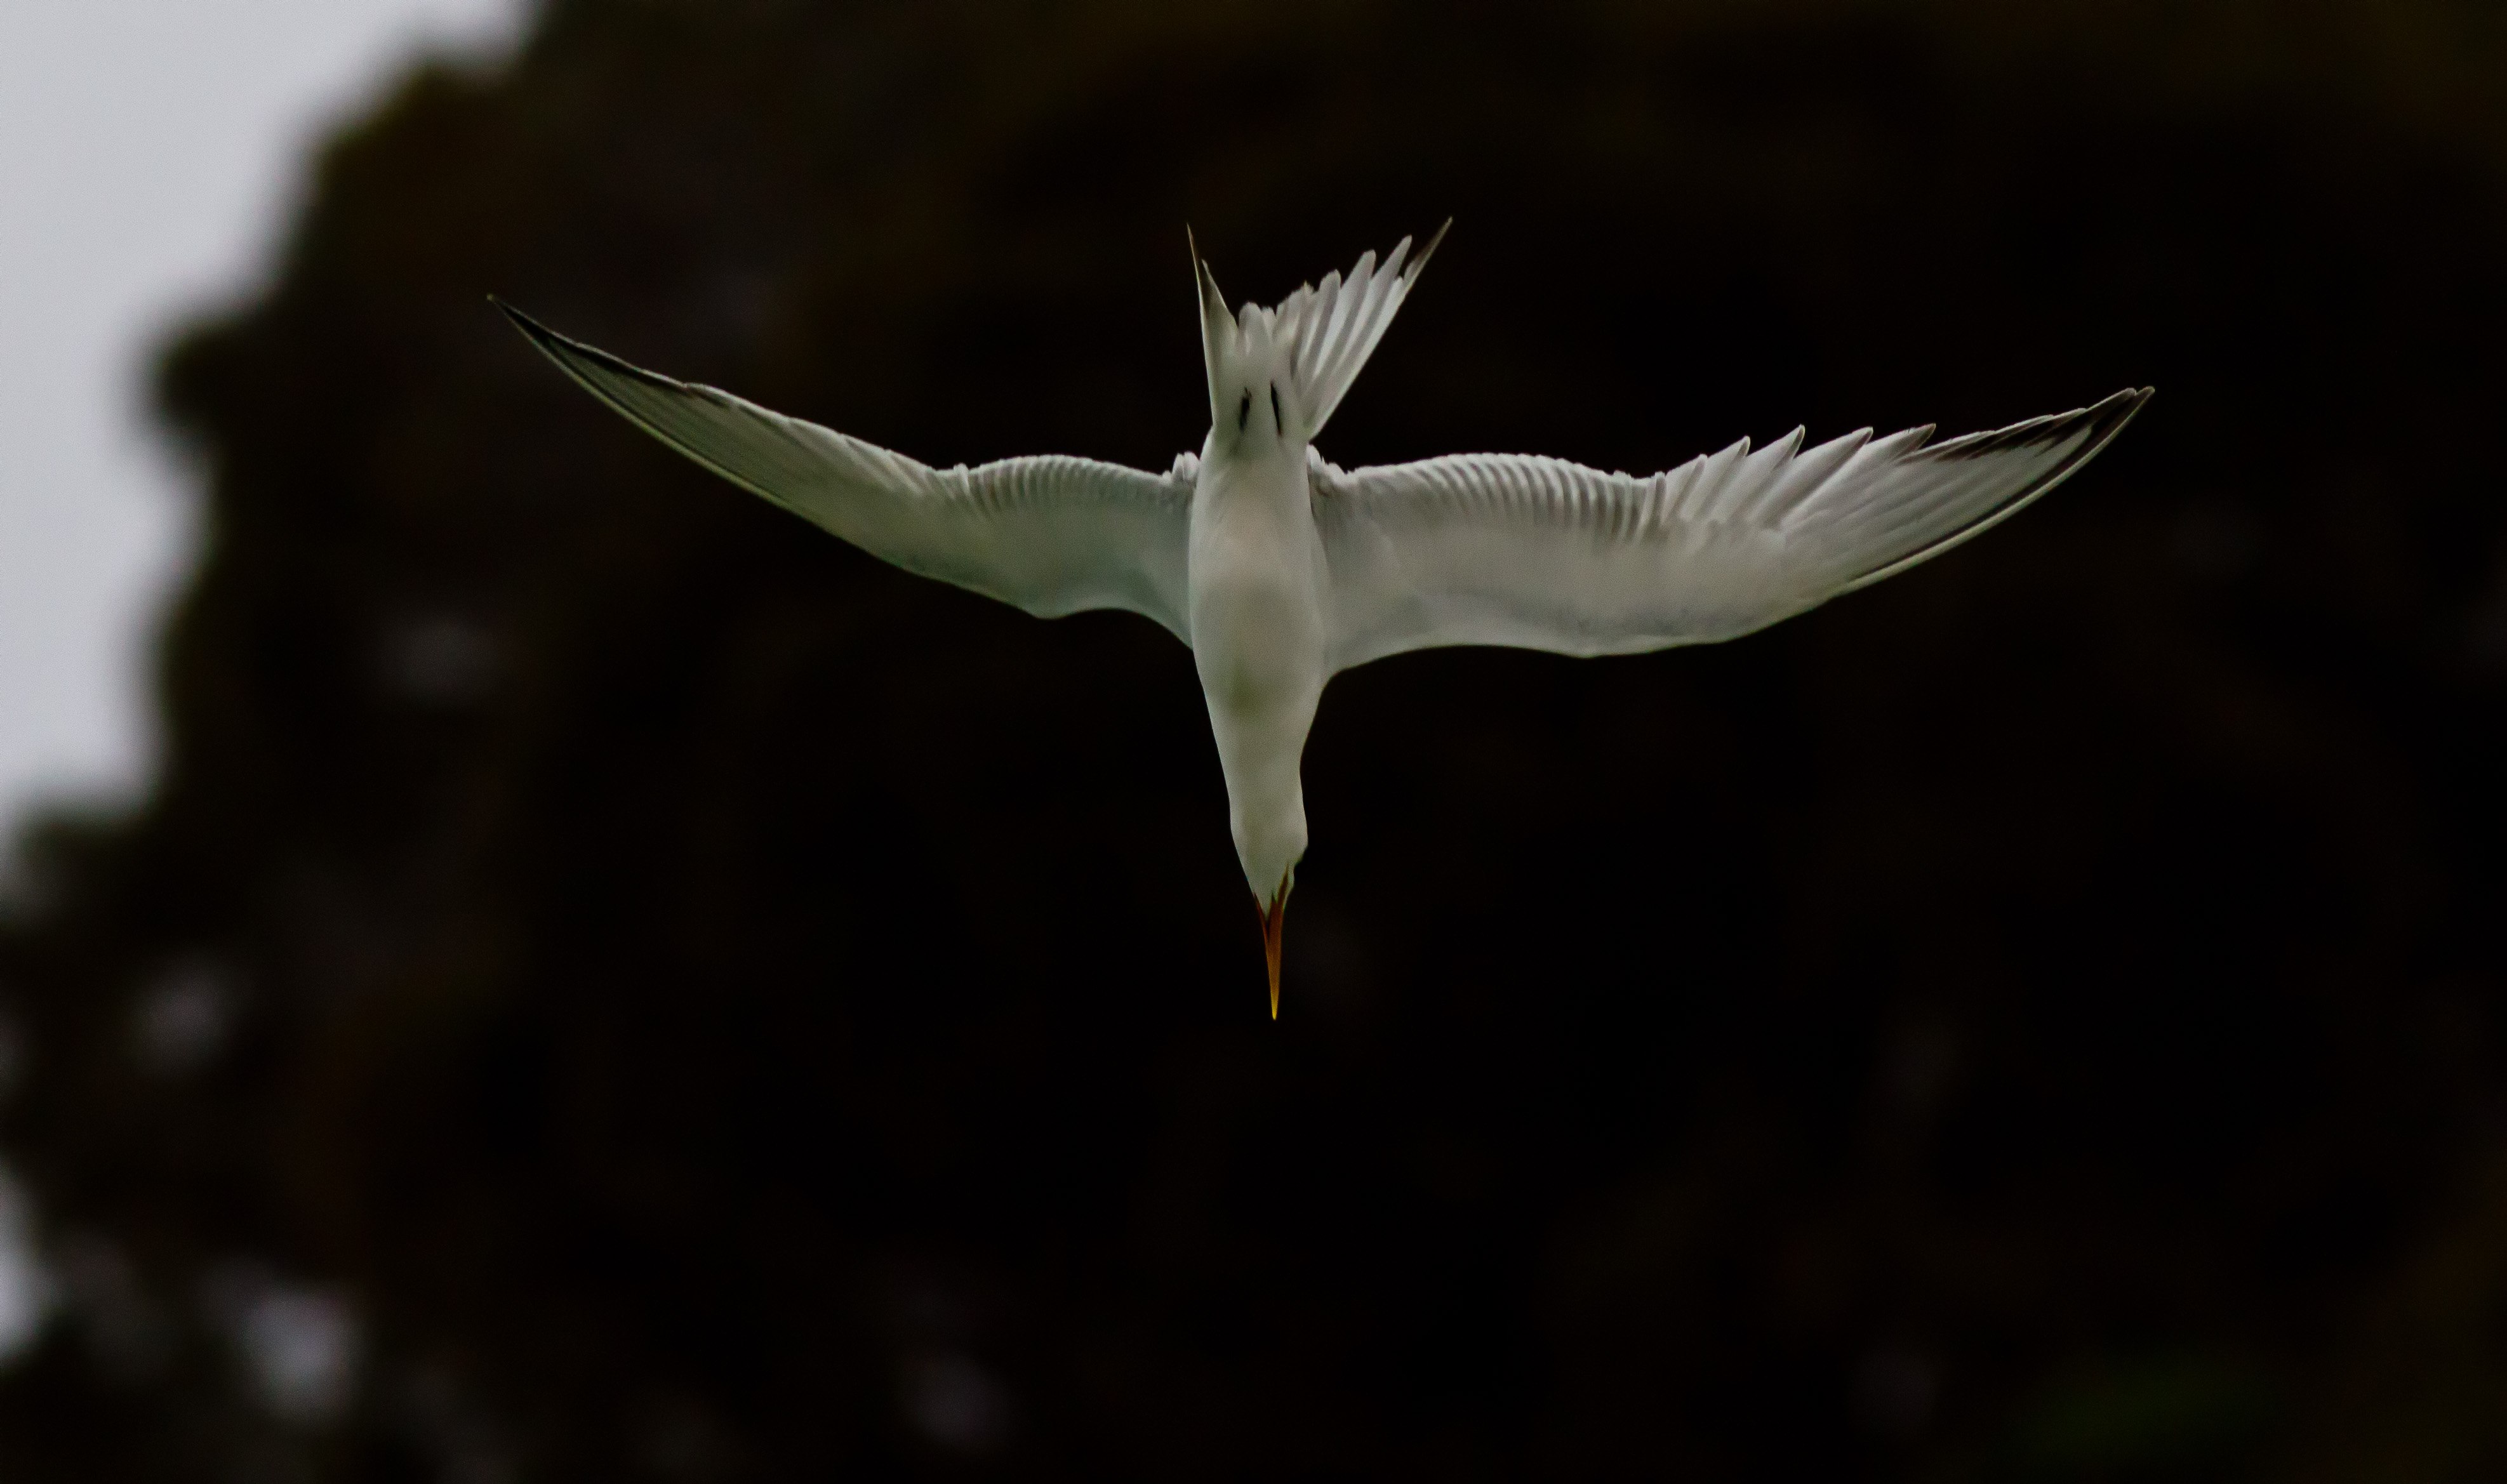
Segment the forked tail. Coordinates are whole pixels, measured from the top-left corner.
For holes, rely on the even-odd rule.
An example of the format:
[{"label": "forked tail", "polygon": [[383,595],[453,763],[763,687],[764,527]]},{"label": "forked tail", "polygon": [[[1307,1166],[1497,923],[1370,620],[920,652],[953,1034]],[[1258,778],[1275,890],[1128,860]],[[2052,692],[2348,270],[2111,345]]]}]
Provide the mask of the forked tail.
[{"label": "forked tail", "polygon": [[1379,265],[1372,250],[1362,255],[1345,279],[1337,271],[1326,274],[1320,285],[1302,285],[1276,307],[1265,309],[1250,303],[1232,316],[1206,262],[1193,252],[1214,423],[1222,416],[1249,359],[1283,358],[1299,418],[1298,436],[1309,441],[1320,433],[1359,375],[1451,224],[1450,218],[1415,257],[1409,255],[1412,239],[1406,235]]}]

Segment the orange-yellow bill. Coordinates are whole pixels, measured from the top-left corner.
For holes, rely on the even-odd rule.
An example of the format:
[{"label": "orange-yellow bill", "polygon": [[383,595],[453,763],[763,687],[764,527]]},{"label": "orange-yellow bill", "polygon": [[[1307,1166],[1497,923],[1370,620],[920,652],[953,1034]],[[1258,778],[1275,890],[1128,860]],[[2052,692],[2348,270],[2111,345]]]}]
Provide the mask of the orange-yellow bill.
[{"label": "orange-yellow bill", "polygon": [[1282,935],[1286,902],[1290,891],[1290,882],[1286,879],[1263,914],[1263,938],[1268,973],[1271,1018],[1278,1019]]}]

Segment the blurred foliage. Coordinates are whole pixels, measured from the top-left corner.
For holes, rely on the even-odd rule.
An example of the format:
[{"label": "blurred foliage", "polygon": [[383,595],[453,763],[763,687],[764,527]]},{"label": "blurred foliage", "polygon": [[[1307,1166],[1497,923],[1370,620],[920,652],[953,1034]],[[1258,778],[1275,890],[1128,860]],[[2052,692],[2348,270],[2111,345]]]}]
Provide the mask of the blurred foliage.
[{"label": "blurred foliage", "polygon": [[[165,356],[161,402],[208,473],[203,560],[164,634],[162,777],[128,817],[52,820],[30,834],[0,937],[0,999],[19,1049],[0,1135],[39,1214],[54,1318],[0,1382],[0,1469],[12,1480],[769,1480],[839,1477],[2454,1481],[2507,1473],[2507,1046],[2501,1038],[2507,541],[2490,436],[2507,394],[2507,12],[2487,0],[2313,3],[822,5],[755,0],[557,0],[512,58],[421,67],[326,148],[269,291]],[[1042,622],[879,565],[672,457],[564,383],[481,303],[490,290],[598,344],[942,463],[1058,449],[1161,467],[1204,430],[1184,223],[1234,298],[1265,298],[1454,214],[1455,233],[1326,440],[1343,464],[1488,448],[1652,470],[1747,433],[1998,424],[2151,381],[2153,409],[2059,496],[1925,569],[1732,646],[1603,662],[1450,650],[1368,666],[1333,685],[1307,757],[1312,819],[1276,1026],[1188,654],[1129,615]]]}]

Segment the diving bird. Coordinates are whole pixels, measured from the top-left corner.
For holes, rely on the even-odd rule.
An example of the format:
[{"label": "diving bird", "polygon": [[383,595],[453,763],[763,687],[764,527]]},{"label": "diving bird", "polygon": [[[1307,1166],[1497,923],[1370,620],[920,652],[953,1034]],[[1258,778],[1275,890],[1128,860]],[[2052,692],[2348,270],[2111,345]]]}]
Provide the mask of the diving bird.
[{"label": "diving bird", "polygon": [[1352,471],[1326,461],[1314,447],[1444,235],[1412,257],[1407,236],[1379,264],[1372,251],[1269,308],[1249,303],[1231,314],[1207,263],[1192,249],[1212,423],[1200,451],[1156,473],[1062,454],[940,469],[716,389],[650,373],[498,306],[535,345],[593,395],[683,455],[888,561],[1049,617],[1108,607],[1151,617],[1191,648],[1226,784],[1234,846],[1259,913],[1275,1020],[1285,907],[1309,838],[1299,761],[1321,694],[1331,675],[1372,660],[1434,645],[1508,645],[1586,657],[1739,637],[1928,560],[2005,520],[2071,475],[2121,430],[2151,393],[2124,389],[2087,408],[1933,444],[1929,425],[1875,438],[1868,428],[1808,448],[1801,430],[1756,451],[1747,439],[1644,479],[1529,454],[1459,454]]}]

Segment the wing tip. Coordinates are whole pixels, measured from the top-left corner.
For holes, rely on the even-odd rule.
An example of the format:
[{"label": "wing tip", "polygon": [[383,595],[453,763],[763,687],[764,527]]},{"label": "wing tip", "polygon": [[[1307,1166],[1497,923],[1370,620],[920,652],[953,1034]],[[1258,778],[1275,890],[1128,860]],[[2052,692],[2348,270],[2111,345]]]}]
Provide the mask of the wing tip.
[{"label": "wing tip", "polygon": [[2124,388],[2090,405],[2067,412],[2031,418],[2005,427],[1970,434],[1923,449],[1925,454],[1943,460],[1969,460],[2026,448],[2049,446],[2080,438],[2083,446],[2065,464],[2074,463],[2110,442],[2152,397],[2154,387]]},{"label": "wing tip", "polygon": [[616,405],[611,395],[590,380],[587,371],[597,371],[669,391],[683,393],[708,391],[634,364],[614,354],[553,330],[492,293],[487,298],[528,341],[562,370],[603,400]]},{"label": "wing tip", "polygon": [[544,345],[545,342],[559,338],[545,326],[496,294],[490,293],[486,296],[487,303],[504,316],[508,322],[535,344]]},{"label": "wing tip", "polygon": [[2059,459],[1949,533],[1864,573],[1839,590],[1839,595],[1874,583],[1955,548],[2027,507],[2071,477],[2113,440],[2154,394],[2154,387],[2124,388],[2089,406],[1958,440],[1922,452],[1961,460],[2014,449],[2066,441],[2087,430]]},{"label": "wing tip", "polygon": [[1454,218],[1449,215],[1415,257],[1411,258],[1404,267],[1401,276],[1405,286],[1414,283],[1446,235],[1453,224]]}]

